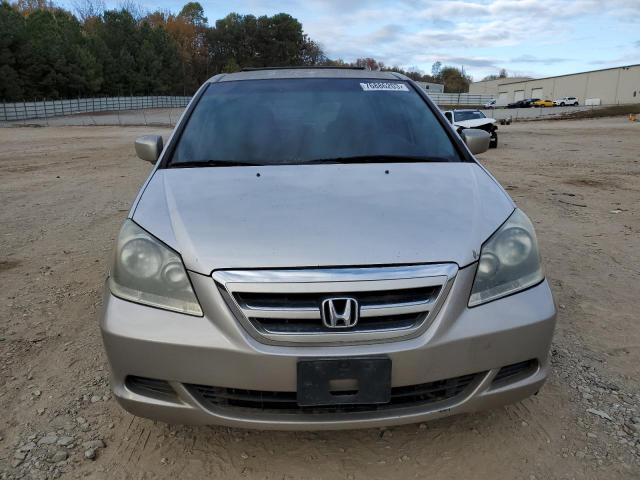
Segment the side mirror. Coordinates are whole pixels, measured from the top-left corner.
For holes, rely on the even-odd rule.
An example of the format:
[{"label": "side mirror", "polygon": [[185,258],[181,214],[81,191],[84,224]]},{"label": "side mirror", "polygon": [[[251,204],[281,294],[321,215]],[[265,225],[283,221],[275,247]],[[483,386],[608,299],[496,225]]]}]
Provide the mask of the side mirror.
[{"label": "side mirror", "polygon": [[157,161],[163,149],[163,140],[161,136],[157,135],[145,135],[136,139],[135,144],[135,150],[138,157],[143,160],[153,163]]},{"label": "side mirror", "polygon": [[486,152],[489,148],[490,140],[490,134],[484,130],[476,129],[465,129],[461,131],[461,136],[471,152],[474,155]]}]

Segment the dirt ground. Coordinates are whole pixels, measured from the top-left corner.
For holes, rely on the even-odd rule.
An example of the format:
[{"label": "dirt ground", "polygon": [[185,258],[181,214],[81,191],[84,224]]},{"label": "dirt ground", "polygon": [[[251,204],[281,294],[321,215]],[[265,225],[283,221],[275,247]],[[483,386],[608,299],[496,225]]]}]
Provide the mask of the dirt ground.
[{"label": "dirt ground", "polygon": [[632,479],[640,478],[640,322],[640,124],[614,119],[520,123],[500,128],[500,147],[479,157],[535,222],[547,273],[560,308],[552,354],[552,376],[539,395],[515,405],[484,412],[384,430],[307,433],[245,431],[225,428],[170,426],[134,417],[121,410],[109,393],[107,365],[97,325],[103,283],[115,235],[151,165],[134,158],[133,138],[159,129],[135,127],[0,128],[0,462],[0,478],[124,478],[375,479],[379,478]]}]

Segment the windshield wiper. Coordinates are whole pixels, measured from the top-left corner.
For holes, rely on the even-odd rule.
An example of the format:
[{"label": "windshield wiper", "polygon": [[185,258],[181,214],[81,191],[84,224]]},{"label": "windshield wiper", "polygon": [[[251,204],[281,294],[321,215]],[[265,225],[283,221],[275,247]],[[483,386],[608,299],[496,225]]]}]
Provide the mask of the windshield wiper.
[{"label": "windshield wiper", "polygon": [[339,157],[333,158],[317,159],[301,162],[303,164],[350,164],[373,163],[406,163],[449,162],[449,159],[442,157],[416,156],[382,155],[365,155],[361,156]]},{"label": "windshield wiper", "polygon": [[167,168],[187,168],[210,167],[226,167],[249,166],[259,166],[264,165],[259,163],[243,162],[236,161],[214,160],[204,160],[202,161],[192,161],[174,162],[169,164]]},{"label": "windshield wiper", "polygon": [[283,166],[290,165],[321,164],[355,164],[378,163],[408,163],[449,162],[450,160],[444,157],[409,156],[389,155],[363,155],[359,156],[340,157],[317,159],[312,160],[286,163],[277,163],[271,164],[218,160],[186,161],[170,163],[167,168],[187,168],[210,167],[227,167],[250,166],[279,165]]}]

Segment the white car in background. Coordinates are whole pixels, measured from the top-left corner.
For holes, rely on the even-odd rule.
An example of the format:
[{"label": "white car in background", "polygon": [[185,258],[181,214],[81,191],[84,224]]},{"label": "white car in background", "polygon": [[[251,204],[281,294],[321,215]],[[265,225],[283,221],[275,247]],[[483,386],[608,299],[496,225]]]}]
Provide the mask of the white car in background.
[{"label": "white car in background", "polygon": [[493,99],[488,102],[487,102],[482,106],[486,109],[492,109],[496,108],[497,99]]},{"label": "white car in background", "polygon": [[563,97],[559,99],[554,100],[554,105],[559,106],[569,106],[567,105],[578,106],[579,102],[577,98],[572,96],[567,96],[569,97]]},{"label": "white car in background", "polygon": [[497,120],[486,116],[482,111],[474,109],[462,109],[458,110],[453,110],[445,111],[444,114],[447,119],[454,127],[459,134],[465,129],[481,129],[486,131],[491,135],[489,147],[492,148],[497,148],[498,143],[497,126]]}]

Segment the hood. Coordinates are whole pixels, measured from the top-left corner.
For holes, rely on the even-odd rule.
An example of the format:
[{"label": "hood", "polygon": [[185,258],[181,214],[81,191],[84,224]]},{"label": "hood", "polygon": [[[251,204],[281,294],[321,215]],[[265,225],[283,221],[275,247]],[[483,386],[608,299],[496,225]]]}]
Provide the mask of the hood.
[{"label": "hood", "polygon": [[461,126],[465,128],[476,128],[488,124],[492,124],[496,123],[496,120],[492,118],[484,118],[480,119],[474,119],[463,121],[458,121],[454,122],[456,126]]},{"label": "hood", "polygon": [[451,262],[464,266],[475,261],[481,245],[511,213],[514,207],[509,197],[481,167],[474,163],[413,163],[409,164],[385,164],[180,168],[156,170],[134,209],[133,220],[181,254],[188,269],[203,274],[225,268],[259,268],[341,266]]}]

